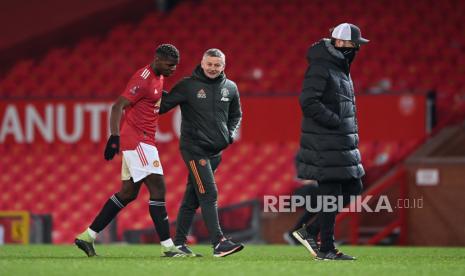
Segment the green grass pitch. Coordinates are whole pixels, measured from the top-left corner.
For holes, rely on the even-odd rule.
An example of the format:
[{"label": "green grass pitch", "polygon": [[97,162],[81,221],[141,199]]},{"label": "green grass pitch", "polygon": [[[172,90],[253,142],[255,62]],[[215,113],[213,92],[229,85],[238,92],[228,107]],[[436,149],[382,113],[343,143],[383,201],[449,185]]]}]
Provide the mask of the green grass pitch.
[{"label": "green grass pitch", "polygon": [[195,251],[204,254],[204,258],[161,258],[159,245],[97,245],[96,249],[100,257],[88,258],[82,252],[72,245],[42,245],[20,246],[5,245],[0,247],[0,276],[31,275],[84,275],[88,276],[115,275],[133,276],[144,275],[156,276],[165,275],[260,275],[268,276],[275,275],[339,275],[343,276],[356,275],[465,275],[465,248],[400,247],[359,247],[346,246],[339,248],[344,252],[358,257],[357,261],[340,262],[320,261],[314,261],[303,247],[264,245],[247,245],[243,251],[225,258],[213,258],[211,247],[207,246],[192,246]]}]

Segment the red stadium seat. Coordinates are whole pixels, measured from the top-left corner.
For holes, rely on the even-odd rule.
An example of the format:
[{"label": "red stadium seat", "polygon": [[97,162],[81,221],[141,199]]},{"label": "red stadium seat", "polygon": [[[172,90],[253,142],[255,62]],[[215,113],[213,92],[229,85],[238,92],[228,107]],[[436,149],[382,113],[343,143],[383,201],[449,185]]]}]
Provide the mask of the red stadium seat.
[{"label": "red stadium seat", "polygon": [[[180,78],[190,73],[208,47],[222,48],[227,56],[227,75],[237,82],[242,95],[297,95],[301,89],[304,72],[307,66],[307,48],[320,38],[328,36],[328,29],[339,22],[350,21],[360,26],[364,35],[372,41],[361,49],[351,71],[357,93],[363,93],[382,79],[390,79],[392,91],[426,92],[431,89],[438,89],[437,105],[440,119],[451,112],[460,112],[465,107],[463,79],[465,72],[464,37],[455,35],[462,32],[464,1],[420,1],[414,5],[398,0],[384,2],[363,0],[357,5],[348,5],[343,1],[283,1],[251,0],[244,2],[207,0],[203,1],[181,1],[168,15],[150,11],[139,22],[119,24],[113,27],[107,35],[83,38],[70,49],[58,48],[49,50],[42,59],[17,61],[0,81],[0,95],[1,99],[74,98],[113,99],[122,92],[132,72],[152,61],[154,48],[161,43],[174,43],[181,51],[181,61],[175,76],[166,80],[167,90]],[[0,196],[0,209],[27,209],[37,213],[51,213],[54,218],[54,243],[72,242],[74,235],[85,227],[104,203],[119,187],[120,159],[107,163],[92,153],[101,151],[102,145],[85,144],[75,145],[0,145],[0,168],[9,168],[0,175],[2,183],[13,183]],[[296,186],[294,159],[298,144],[260,143],[243,143],[232,146],[225,154],[216,176],[220,206],[261,197],[266,194],[290,194]],[[187,173],[176,143],[159,145],[166,175],[168,211],[170,218],[174,219],[182,199],[187,179]],[[414,148],[416,142],[394,141],[389,142],[365,141],[359,145],[363,161],[368,170],[394,163]],[[139,198],[119,216],[118,233],[130,228],[151,227],[146,201],[149,197],[144,187]],[[218,9],[213,14],[211,6]]]},{"label": "red stadium seat", "polygon": [[[390,78],[394,90],[427,90],[440,86],[443,79],[436,76],[443,75],[460,82],[462,74],[455,74],[450,65],[459,61],[463,69],[463,61],[456,60],[462,56],[459,47],[444,42],[459,30],[461,22],[460,8],[445,2],[415,5],[415,8],[401,1],[395,1],[389,5],[366,0],[360,5],[351,5],[341,12],[339,0],[319,3],[316,11],[314,3],[306,1],[288,2],[278,2],[269,6],[266,1],[254,0],[239,5],[233,1],[227,1],[218,6],[218,13],[212,14],[209,6],[215,4],[210,0],[195,5],[188,2],[178,4],[170,14],[162,15],[156,12],[150,12],[137,24],[121,24],[116,26],[104,37],[83,38],[73,50],[53,49],[40,61],[40,65],[51,70],[47,76],[61,73],[66,66],[74,69],[63,76],[63,87],[71,87],[77,97],[96,97],[107,98],[118,94],[120,85],[107,89],[100,87],[101,93],[88,92],[96,87],[91,76],[96,74],[102,77],[101,81],[106,84],[110,80],[121,79],[126,80],[133,71],[149,62],[155,45],[164,41],[174,41],[182,51],[182,62],[179,70],[188,75],[207,46],[205,40],[225,50],[230,58],[228,69],[232,78],[238,79],[242,94],[279,94],[298,93],[306,63],[305,57],[307,46],[327,34],[326,30],[336,21],[352,21],[360,26],[367,37],[372,38],[372,42],[364,48],[352,74],[359,91],[364,91],[381,79]],[[41,98],[49,93],[61,96],[68,94],[57,88],[47,91],[31,85],[14,85],[26,75],[38,71],[34,61],[19,61],[0,84],[4,91],[2,96],[21,97],[36,95]],[[267,69],[259,81],[241,80],[241,74],[251,61]],[[75,89],[76,83],[70,76],[82,67],[82,61],[86,62],[85,71],[94,70],[93,74],[79,75],[83,89]],[[165,28],[157,28],[160,23],[172,25],[176,32],[167,32]],[[448,24],[444,24],[440,14],[448,14]],[[448,51],[442,51],[441,58],[437,58],[437,50],[448,47]],[[215,32],[215,36],[210,35],[219,24],[222,32]],[[427,19],[419,16],[420,11],[430,14]],[[391,25],[396,25],[396,33],[388,32]],[[45,78],[40,73],[36,78],[39,84]],[[331,13],[336,20],[320,16]],[[464,42],[457,36],[457,46]],[[39,93],[29,92],[30,89],[39,89]],[[432,37],[425,45],[424,37]],[[189,16],[194,8],[196,16]],[[408,39],[409,43],[396,43]],[[282,52],[290,46],[293,50]],[[115,62],[119,57],[124,57],[120,62]],[[242,28],[245,21],[249,28]],[[278,75],[287,80],[279,81]],[[170,86],[176,81],[168,80]],[[383,17],[376,16],[382,11]],[[154,37],[152,42],[146,37]],[[180,69],[188,65],[189,69]]]}]

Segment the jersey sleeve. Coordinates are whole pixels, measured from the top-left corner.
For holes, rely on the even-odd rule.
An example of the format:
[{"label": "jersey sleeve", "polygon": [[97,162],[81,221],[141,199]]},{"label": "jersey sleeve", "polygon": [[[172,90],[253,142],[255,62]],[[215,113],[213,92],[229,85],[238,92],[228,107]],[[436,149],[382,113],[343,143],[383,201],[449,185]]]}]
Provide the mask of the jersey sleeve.
[{"label": "jersey sleeve", "polygon": [[122,94],[121,96],[122,96],[131,102],[131,105],[135,103],[145,96],[147,92],[147,89],[138,78],[132,78],[129,82],[126,88]]},{"label": "jersey sleeve", "polygon": [[184,85],[185,81],[184,80],[179,82],[173,87],[169,93],[164,91],[162,97],[160,109],[159,114],[163,114],[167,112],[176,106],[186,101],[186,94],[187,92],[185,88],[186,85]]},{"label": "jersey sleeve", "polygon": [[227,124],[230,138],[230,143],[232,143],[235,138],[242,119],[242,113],[240,101],[239,92],[236,85],[235,84],[236,92],[231,102],[229,110],[228,120]]}]

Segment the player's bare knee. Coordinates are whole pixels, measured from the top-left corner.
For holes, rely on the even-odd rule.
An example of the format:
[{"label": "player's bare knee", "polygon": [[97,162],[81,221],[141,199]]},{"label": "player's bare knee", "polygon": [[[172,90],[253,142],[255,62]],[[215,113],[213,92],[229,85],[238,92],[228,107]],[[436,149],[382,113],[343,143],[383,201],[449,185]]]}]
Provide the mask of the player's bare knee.
[{"label": "player's bare knee", "polygon": [[116,195],[120,201],[122,201],[124,205],[126,205],[137,198],[140,188],[141,182],[134,183],[132,180],[126,180],[122,182],[122,185],[120,191],[116,193]]},{"label": "player's bare knee", "polygon": [[165,197],[165,190],[160,190],[156,189],[152,190],[149,189],[150,198],[153,199],[164,199]]},{"label": "player's bare knee", "polygon": [[138,194],[138,189],[135,188],[127,185],[123,185],[122,189],[117,193],[117,197],[122,201],[123,201],[125,205],[133,201],[137,198]]},{"label": "player's bare knee", "polygon": [[133,201],[137,198],[137,193],[134,193],[121,191],[116,194],[118,198],[118,199],[122,201],[124,205],[126,205]]},{"label": "player's bare knee", "polygon": [[166,190],[164,179],[162,175],[152,174],[147,177],[145,182],[152,198],[154,197],[157,198],[162,198],[165,196]]}]

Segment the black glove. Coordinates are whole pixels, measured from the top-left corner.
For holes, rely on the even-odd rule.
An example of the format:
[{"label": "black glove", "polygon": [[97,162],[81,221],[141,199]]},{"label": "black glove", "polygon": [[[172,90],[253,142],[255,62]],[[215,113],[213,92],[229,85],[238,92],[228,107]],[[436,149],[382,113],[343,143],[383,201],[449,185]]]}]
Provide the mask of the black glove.
[{"label": "black glove", "polygon": [[105,160],[109,160],[113,159],[114,155],[119,153],[120,141],[120,136],[116,135],[111,135],[108,140],[105,148],[104,155]]}]

